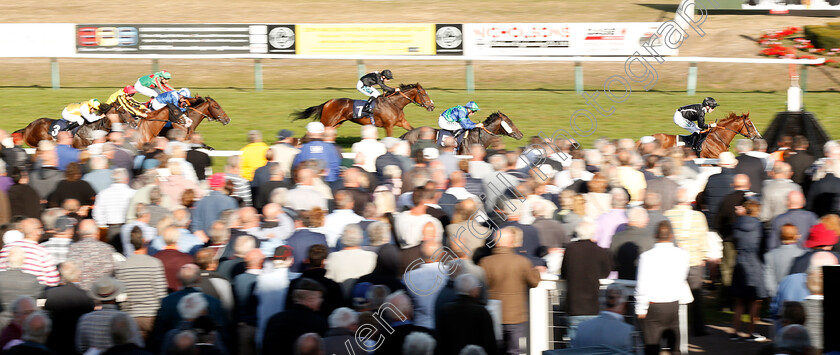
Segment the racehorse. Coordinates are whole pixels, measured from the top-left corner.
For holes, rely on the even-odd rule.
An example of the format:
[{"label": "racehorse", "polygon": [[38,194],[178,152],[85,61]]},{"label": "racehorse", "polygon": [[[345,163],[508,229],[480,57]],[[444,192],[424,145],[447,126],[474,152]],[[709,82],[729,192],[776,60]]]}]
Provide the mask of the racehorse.
[{"label": "racehorse", "polygon": [[[413,103],[430,111],[434,110],[434,104],[420,83],[405,85],[400,85],[399,91],[395,91],[394,93],[376,98],[373,110],[373,124],[378,127],[384,127],[388,137],[393,136],[393,126],[399,126],[409,131],[413,129],[406,119],[403,110],[409,103]],[[371,118],[367,116],[359,118],[354,113],[354,100],[348,98],[330,99],[321,105],[309,107],[304,110],[293,112],[290,116],[295,120],[305,119],[311,117],[318,119],[326,126],[339,127],[344,121],[350,121],[362,125],[372,124]]]},{"label": "racehorse", "polygon": [[[225,125],[229,124],[231,119],[221,107],[217,101],[208,96],[187,99],[190,103],[185,114],[192,122],[188,128],[178,123],[173,123],[173,127],[185,131],[188,136],[194,132],[199,124],[206,118],[211,121],[217,121]],[[158,119],[167,119],[169,117],[169,109],[163,108],[148,115],[156,114]],[[166,130],[164,130],[158,133],[163,136]]]},{"label": "racehorse", "polygon": [[[99,112],[105,112],[106,117],[91,124],[81,125],[74,136],[74,141],[73,146],[76,148],[83,148],[93,143],[89,138],[94,130],[102,130],[109,131],[111,122],[108,116],[118,115],[120,121],[125,122],[132,119],[131,115],[126,111],[120,107],[112,106],[107,106],[103,104],[103,109]],[[48,118],[40,118],[33,121],[24,128],[11,133],[13,137],[20,137],[25,143],[31,147],[36,147],[41,140],[53,140],[53,136],[50,134],[49,129],[56,120]]]},{"label": "racehorse", "polygon": [[[470,146],[475,144],[479,144],[486,148],[491,144],[491,138],[501,135],[511,137],[517,140],[521,139],[524,135],[507,116],[499,111],[493,113],[483,122],[484,128],[473,128],[462,133],[464,137],[458,148],[457,154],[469,154]],[[406,140],[412,145],[417,141],[420,135],[420,131],[422,127],[410,130],[410,131],[401,136],[402,139]],[[440,133],[440,129],[435,129],[435,138]]]},{"label": "racehorse", "polygon": [[[710,158],[714,159],[718,158],[719,154],[729,150],[730,144],[736,135],[739,134],[752,140],[762,138],[752,121],[749,118],[749,113],[738,115],[731,111],[728,116],[720,120],[714,128],[710,128],[701,148],[700,158]],[[677,135],[658,133],[652,136],[661,142],[661,148],[669,148],[677,145]]]}]

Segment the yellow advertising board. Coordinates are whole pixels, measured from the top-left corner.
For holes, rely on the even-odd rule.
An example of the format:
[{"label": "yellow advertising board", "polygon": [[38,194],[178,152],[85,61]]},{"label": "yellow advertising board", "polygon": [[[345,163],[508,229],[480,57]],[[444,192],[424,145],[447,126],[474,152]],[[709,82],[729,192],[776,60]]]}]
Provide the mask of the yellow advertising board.
[{"label": "yellow advertising board", "polygon": [[435,41],[435,24],[297,24],[296,29],[296,54],[325,55],[333,54],[340,55],[434,55],[436,50]]}]

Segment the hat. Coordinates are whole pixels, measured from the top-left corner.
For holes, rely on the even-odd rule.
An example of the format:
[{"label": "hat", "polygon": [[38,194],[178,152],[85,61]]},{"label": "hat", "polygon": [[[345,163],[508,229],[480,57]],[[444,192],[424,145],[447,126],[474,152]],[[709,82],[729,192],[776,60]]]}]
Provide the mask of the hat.
[{"label": "hat", "polygon": [[422,154],[424,159],[429,160],[434,160],[438,158],[440,154],[438,149],[433,147],[427,147],[422,150]]},{"label": "hat", "polygon": [[216,173],[211,176],[209,180],[209,184],[211,188],[215,188],[223,186],[225,183],[225,177],[224,173]]},{"label": "hat", "polygon": [[400,142],[400,139],[393,137],[386,137],[381,140],[381,143],[385,144],[386,149],[390,149],[398,143]]},{"label": "hat", "polygon": [[89,296],[95,300],[102,301],[109,301],[114,300],[123,292],[124,284],[120,281],[111,277],[105,276],[95,281],[88,292]]},{"label": "hat", "polygon": [[723,168],[734,168],[738,163],[738,162],[734,155],[730,152],[724,152],[719,155],[718,160],[718,165]]},{"label": "hat", "polygon": [[804,246],[809,249],[816,247],[833,245],[837,244],[838,240],[838,235],[833,231],[828,229],[822,222],[813,226],[810,230],[808,239],[805,241]]},{"label": "hat", "polygon": [[291,131],[286,129],[283,129],[279,131],[276,136],[277,138],[277,140],[283,140],[287,138],[292,137],[294,136],[294,132]]},{"label": "hat", "polygon": [[285,259],[292,256],[292,247],[288,246],[278,246],[275,250],[272,259]]},{"label": "hat", "polygon": [[108,132],[107,132],[103,130],[94,130],[91,134],[91,138],[94,140],[102,139],[108,135]]},{"label": "hat", "polygon": [[306,125],[306,127],[307,133],[318,134],[324,133],[325,128],[323,124],[319,122],[311,122]]},{"label": "hat", "polygon": [[74,227],[76,223],[75,219],[65,216],[61,216],[56,219],[55,225],[55,229],[54,227],[55,232],[63,232]]},{"label": "hat", "polygon": [[653,143],[655,140],[656,139],[652,136],[644,136],[640,139],[640,143],[642,144],[646,144]]}]

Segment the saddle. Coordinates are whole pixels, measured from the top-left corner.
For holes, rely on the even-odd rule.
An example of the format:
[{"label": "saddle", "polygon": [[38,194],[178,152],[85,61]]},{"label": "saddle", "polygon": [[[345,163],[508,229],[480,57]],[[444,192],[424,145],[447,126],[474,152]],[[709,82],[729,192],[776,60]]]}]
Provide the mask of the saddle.
[{"label": "saddle", "polygon": [[[62,118],[53,122],[50,126],[48,131],[51,136],[55,139],[60,131],[64,130],[70,123],[70,122]],[[82,126],[77,126],[71,130],[72,135],[75,137],[78,131]]]},{"label": "saddle", "polygon": [[708,134],[708,132],[701,134],[697,133],[690,135],[677,135],[677,139],[676,146],[680,146],[687,145],[692,147],[699,156],[702,148],[702,145],[706,138]]},{"label": "saddle", "polygon": [[370,104],[369,108],[369,112],[365,112],[363,116],[362,111],[367,101],[368,100],[353,100],[353,118],[356,119],[367,117],[371,118],[373,121],[373,116],[372,112],[373,112],[378,100],[374,99]]}]

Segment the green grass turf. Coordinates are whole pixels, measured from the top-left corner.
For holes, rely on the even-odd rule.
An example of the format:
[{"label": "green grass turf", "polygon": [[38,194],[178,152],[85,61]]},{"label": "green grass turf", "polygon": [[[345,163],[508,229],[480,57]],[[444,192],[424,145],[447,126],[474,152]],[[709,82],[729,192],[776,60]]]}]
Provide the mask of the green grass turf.
[{"label": "green grass turf", "polygon": [[[702,101],[703,96],[714,96],[722,106],[708,116],[712,119],[722,118],[728,111],[749,112],[760,132],[764,131],[776,113],[785,109],[785,94],[754,92],[701,92],[694,96],[688,96],[683,92],[632,92],[624,103],[614,104],[615,112],[609,117],[603,117],[589,106],[597,121],[594,133],[584,136],[574,133],[570,125],[570,117],[576,109],[588,108],[582,96],[572,91],[537,90],[508,91],[502,90],[479,90],[471,94],[461,90],[426,88],[437,108],[433,113],[413,105],[406,106],[406,118],[415,126],[436,125],[438,115],[447,108],[471,100],[478,102],[481,108],[475,120],[483,119],[493,111],[499,110],[508,115],[527,137],[543,132],[550,137],[556,129],[566,129],[587,148],[596,137],[635,138],[654,133],[683,133],[672,122],[673,111],[679,106]],[[246,131],[254,129],[262,131],[266,141],[272,141],[277,131],[284,128],[293,130],[297,135],[303,135],[306,121],[290,122],[289,115],[293,111],[320,104],[330,98],[345,97],[360,98],[355,89],[271,90],[260,92],[237,89],[198,88],[193,91],[199,95],[212,96],[221,104],[232,120],[226,127],[214,122],[204,122],[198,129],[205,137],[206,143],[219,150],[236,150],[246,145]],[[116,89],[106,88],[69,88],[56,91],[46,88],[0,88],[0,127],[10,132],[23,127],[29,122],[39,117],[58,118],[65,104],[95,97],[104,100]],[[808,110],[814,112],[831,136],[840,135],[840,124],[833,119],[832,100],[837,93],[806,93],[805,103]],[[346,148],[358,139],[360,126],[348,122],[338,129],[339,143]],[[525,144],[505,137],[508,148]],[[607,107],[612,103],[602,94],[599,100],[602,106]],[[591,130],[586,120],[582,119],[578,121],[584,130]],[[405,132],[402,128],[395,128],[395,136]]]}]

